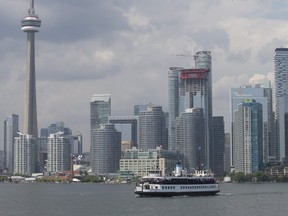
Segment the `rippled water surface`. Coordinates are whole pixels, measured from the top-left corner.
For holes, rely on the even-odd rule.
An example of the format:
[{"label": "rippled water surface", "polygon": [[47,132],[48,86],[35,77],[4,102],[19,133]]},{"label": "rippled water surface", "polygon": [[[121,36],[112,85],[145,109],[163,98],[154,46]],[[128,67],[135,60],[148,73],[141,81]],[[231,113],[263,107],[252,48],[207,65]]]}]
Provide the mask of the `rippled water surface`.
[{"label": "rippled water surface", "polygon": [[220,194],[215,196],[193,197],[147,198],[141,198],[134,195],[134,185],[100,184],[36,184],[0,184],[0,216],[69,216],[90,216],[94,215],[101,216],[148,216],[152,215],[159,216],[216,216],[270,216],[274,215],[281,216],[288,216],[288,184],[221,184],[221,190]]}]

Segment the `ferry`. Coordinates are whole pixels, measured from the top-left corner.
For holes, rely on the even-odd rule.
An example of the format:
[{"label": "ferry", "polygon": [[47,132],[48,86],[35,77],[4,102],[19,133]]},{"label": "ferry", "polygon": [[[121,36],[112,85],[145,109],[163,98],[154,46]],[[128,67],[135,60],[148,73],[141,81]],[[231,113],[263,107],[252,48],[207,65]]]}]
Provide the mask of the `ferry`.
[{"label": "ferry", "polygon": [[173,173],[169,176],[162,176],[156,173],[152,173],[142,177],[136,184],[135,193],[140,196],[186,196],[209,195],[214,195],[220,192],[219,185],[216,181],[213,174],[203,170],[197,171],[195,169],[195,173],[191,174],[187,174],[187,171],[183,169],[181,163],[177,163],[176,168]]}]

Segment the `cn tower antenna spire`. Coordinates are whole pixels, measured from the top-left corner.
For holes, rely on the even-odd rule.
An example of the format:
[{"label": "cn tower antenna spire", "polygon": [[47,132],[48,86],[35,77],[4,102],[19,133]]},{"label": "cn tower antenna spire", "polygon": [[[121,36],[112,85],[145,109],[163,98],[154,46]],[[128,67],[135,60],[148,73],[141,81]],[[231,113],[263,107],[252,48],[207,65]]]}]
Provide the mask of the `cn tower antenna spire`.
[{"label": "cn tower antenna spire", "polygon": [[28,14],[33,15],[35,13],[34,6],[34,0],[30,0],[30,8],[28,10]]}]

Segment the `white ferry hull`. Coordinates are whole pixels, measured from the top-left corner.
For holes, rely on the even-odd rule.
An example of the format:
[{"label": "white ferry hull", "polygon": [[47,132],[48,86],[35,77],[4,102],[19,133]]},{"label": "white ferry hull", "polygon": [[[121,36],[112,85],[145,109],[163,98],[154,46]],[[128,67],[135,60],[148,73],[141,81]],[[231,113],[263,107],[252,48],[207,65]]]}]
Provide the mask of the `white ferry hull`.
[{"label": "white ferry hull", "polygon": [[[185,185],[181,186],[177,185],[170,185],[169,187],[173,189],[161,189],[166,186],[156,185],[150,185],[151,189],[145,189],[145,186],[137,186],[134,193],[140,196],[168,196],[204,196],[215,195],[219,192],[220,192],[218,184],[216,185],[207,185],[203,187],[203,185],[195,185],[189,186]],[[192,188],[190,189],[184,189],[188,187]]]}]

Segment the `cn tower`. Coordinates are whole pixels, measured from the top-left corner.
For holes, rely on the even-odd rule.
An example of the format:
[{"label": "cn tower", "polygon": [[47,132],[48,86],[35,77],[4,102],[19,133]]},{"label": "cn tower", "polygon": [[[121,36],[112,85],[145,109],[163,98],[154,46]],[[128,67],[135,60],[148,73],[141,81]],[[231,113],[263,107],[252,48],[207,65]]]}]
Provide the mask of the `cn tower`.
[{"label": "cn tower", "polygon": [[30,7],[26,16],[21,21],[22,26],[21,30],[27,34],[27,51],[26,56],[27,54],[26,67],[26,96],[25,103],[24,118],[23,133],[26,134],[33,135],[33,137],[37,139],[38,137],[37,113],[36,94],[36,89],[35,66],[35,33],[40,30],[41,22],[40,18],[35,14],[34,5],[34,0],[30,0]]}]

